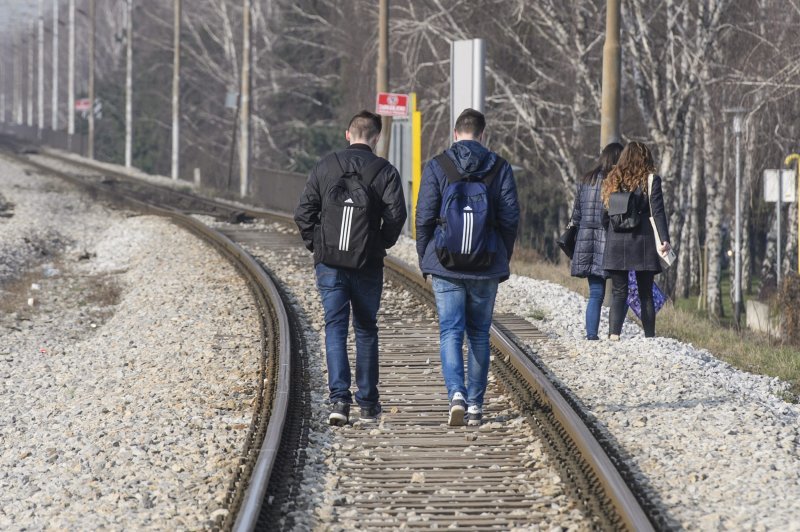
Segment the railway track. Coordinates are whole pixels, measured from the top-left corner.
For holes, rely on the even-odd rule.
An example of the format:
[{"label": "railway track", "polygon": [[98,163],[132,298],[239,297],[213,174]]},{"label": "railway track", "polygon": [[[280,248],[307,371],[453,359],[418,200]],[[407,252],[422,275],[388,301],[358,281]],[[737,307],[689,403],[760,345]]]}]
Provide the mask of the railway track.
[{"label": "railway track", "polygon": [[[381,389],[385,412],[381,425],[371,430],[357,423],[342,430],[343,443],[335,454],[341,505],[358,513],[361,523],[370,529],[407,527],[434,529],[453,525],[482,529],[505,529],[533,524],[543,511],[543,479],[538,477],[530,453],[531,430],[555,465],[570,497],[581,506],[591,528],[646,530],[658,527],[658,519],[627,472],[616,469],[614,453],[600,445],[574,406],[548,377],[533,355],[519,346],[540,334],[530,323],[513,316],[497,316],[492,328],[493,380],[484,426],[479,429],[455,429],[442,423],[447,401],[438,371],[438,331],[432,307],[432,295],[420,276],[398,261],[387,259],[387,282],[398,295],[385,298],[380,318],[382,370]],[[303,353],[302,336],[296,331],[300,320],[291,309],[278,311],[281,289],[273,284],[271,289],[253,288],[264,318],[264,388],[242,459],[242,477],[233,480],[229,498],[231,513],[219,527],[245,530],[275,522],[279,512],[296,494],[296,480],[303,461],[297,449],[306,444],[308,427],[298,420],[307,409],[295,404],[289,427],[278,412],[308,396],[302,365],[297,354]],[[135,206],[169,216],[210,241],[228,242],[219,248],[228,256],[242,255],[240,268],[253,284],[269,280],[263,269],[241,248],[285,251],[299,246],[298,239],[244,226],[229,226],[220,233],[202,225],[186,213],[212,216],[220,220],[238,221],[260,218],[287,222],[279,213],[240,208],[177,191],[139,182],[123,174],[48,154],[76,170],[65,171],[18,155],[19,160],[44,172],[57,173],[100,195],[115,198],[122,193]],[[514,408],[528,419],[525,427],[504,422],[503,414]],[[289,372],[294,367],[293,390],[289,390]],[[282,344],[267,344],[277,338]]]}]

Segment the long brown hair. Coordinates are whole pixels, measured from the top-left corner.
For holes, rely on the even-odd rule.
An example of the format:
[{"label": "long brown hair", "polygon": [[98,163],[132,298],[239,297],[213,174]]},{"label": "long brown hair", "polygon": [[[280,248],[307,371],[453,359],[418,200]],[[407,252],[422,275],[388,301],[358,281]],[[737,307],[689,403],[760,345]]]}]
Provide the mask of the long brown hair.
[{"label": "long brown hair", "polygon": [[632,192],[638,187],[646,191],[648,174],[656,172],[651,152],[645,144],[633,141],[627,144],[621,154],[618,162],[605,179],[602,186],[602,198],[606,207],[612,193],[621,191]]}]

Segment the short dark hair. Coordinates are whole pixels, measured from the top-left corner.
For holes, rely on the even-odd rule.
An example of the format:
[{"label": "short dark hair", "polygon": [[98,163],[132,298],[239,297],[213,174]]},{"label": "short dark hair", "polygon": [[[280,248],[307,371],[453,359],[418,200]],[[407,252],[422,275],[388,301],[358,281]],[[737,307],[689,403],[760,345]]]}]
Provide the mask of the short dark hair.
[{"label": "short dark hair", "polygon": [[363,110],[352,117],[349,123],[348,128],[350,135],[360,139],[372,140],[380,134],[382,129],[382,120],[380,116],[367,110]]},{"label": "short dark hair", "polygon": [[455,125],[455,131],[458,133],[466,133],[476,138],[481,136],[486,126],[485,116],[480,112],[471,108],[467,108],[457,118]]}]

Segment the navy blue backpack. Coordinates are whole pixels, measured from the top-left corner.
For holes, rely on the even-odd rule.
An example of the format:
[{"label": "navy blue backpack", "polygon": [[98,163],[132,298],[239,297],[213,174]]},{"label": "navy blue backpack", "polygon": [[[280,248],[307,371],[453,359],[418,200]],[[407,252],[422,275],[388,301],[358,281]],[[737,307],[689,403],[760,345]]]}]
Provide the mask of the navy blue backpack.
[{"label": "navy blue backpack", "polygon": [[493,180],[497,175],[505,161],[498,156],[495,163],[484,177],[462,176],[452,160],[443,152],[435,158],[444,171],[448,181],[444,192],[436,231],[434,237],[434,247],[440,262],[446,269],[468,271],[483,271],[490,267],[497,249],[497,234],[492,205],[488,190]]}]

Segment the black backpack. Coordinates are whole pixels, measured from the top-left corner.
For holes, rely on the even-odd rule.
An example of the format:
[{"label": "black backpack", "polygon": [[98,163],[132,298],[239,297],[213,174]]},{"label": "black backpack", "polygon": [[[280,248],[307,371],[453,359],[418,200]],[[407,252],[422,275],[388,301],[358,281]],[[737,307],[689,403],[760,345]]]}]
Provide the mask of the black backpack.
[{"label": "black backpack", "polygon": [[365,265],[369,254],[370,247],[377,244],[376,237],[380,228],[380,210],[376,208],[378,200],[371,188],[371,184],[383,168],[388,164],[388,160],[378,157],[368,163],[358,171],[346,171],[338,157],[334,152],[337,161],[343,173],[328,190],[322,199],[321,220],[320,262],[332,267],[359,269]]},{"label": "black backpack", "polygon": [[608,209],[609,216],[612,227],[615,232],[633,232],[639,225],[641,220],[642,204],[642,193],[638,187],[634,192],[618,192],[610,194]]}]

